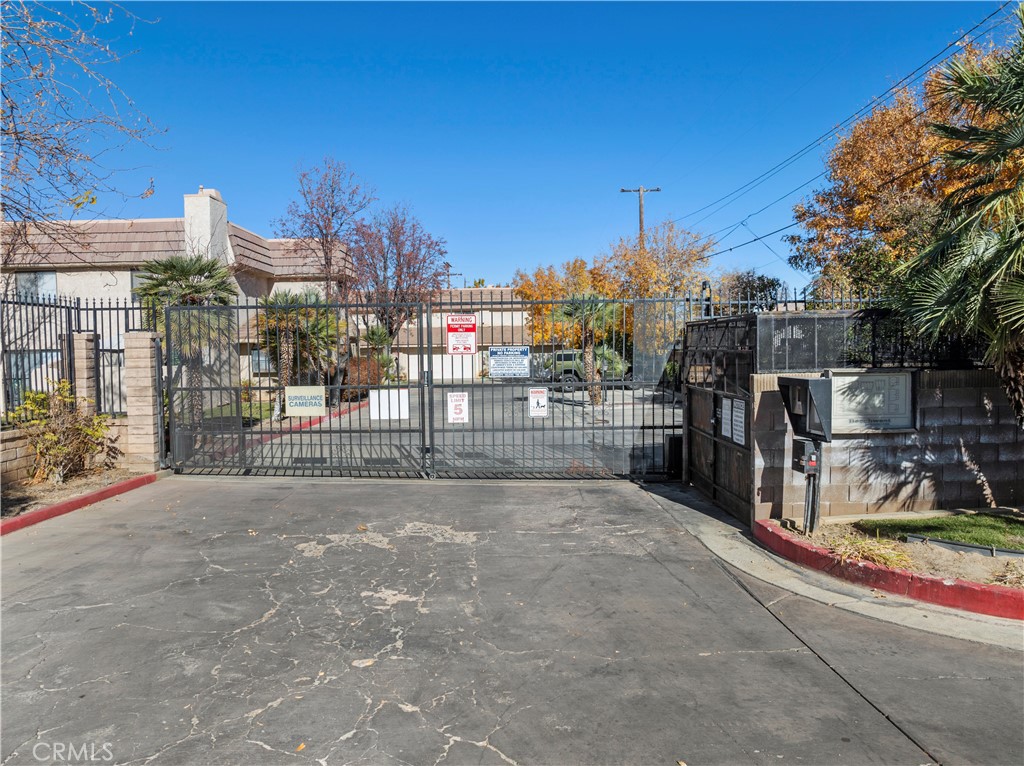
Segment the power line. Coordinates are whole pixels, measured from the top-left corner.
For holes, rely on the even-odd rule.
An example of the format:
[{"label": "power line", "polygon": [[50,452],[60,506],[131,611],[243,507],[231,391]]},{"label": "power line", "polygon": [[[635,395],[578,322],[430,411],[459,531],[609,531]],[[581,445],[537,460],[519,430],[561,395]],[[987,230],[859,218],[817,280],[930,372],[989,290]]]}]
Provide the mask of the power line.
[{"label": "power line", "polygon": [[731,252],[747,245],[755,243],[781,232],[799,225],[799,222],[793,222],[793,223],[775,230],[767,234],[747,241],[724,250],[719,251],[702,256],[696,260],[708,260],[711,258]]},{"label": "power line", "polygon": [[[697,260],[705,260],[722,255],[750,244],[756,243],[776,234],[801,224],[797,221],[768,233],[729,248],[702,256]],[[884,181],[879,185],[878,190],[872,197],[877,197],[885,187],[927,166],[936,163],[940,158],[932,158]],[[750,230],[744,218],[736,227],[743,226]],[[770,251],[775,254],[769,246]]]},{"label": "power line", "polygon": [[[729,193],[706,205],[677,218],[673,222],[681,221],[727,200],[729,204],[781,171],[832,137],[835,131],[843,129],[898,90],[920,78],[916,76],[983,25],[1006,8],[1014,0],[1007,0],[1002,5],[940,51],[880,95],[873,98],[868,103],[830,130],[768,170]],[[1011,17],[1007,16],[982,33],[986,34],[1007,21]],[[712,213],[717,212],[727,206],[724,205]],[[706,220],[707,216],[700,221]]]},{"label": "power line", "polygon": [[[788,262],[771,248],[764,240],[764,238],[759,238],[759,240],[764,247],[778,260],[788,267],[789,266]],[[742,225],[753,235],[757,237],[756,233],[755,233],[745,220]]]}]

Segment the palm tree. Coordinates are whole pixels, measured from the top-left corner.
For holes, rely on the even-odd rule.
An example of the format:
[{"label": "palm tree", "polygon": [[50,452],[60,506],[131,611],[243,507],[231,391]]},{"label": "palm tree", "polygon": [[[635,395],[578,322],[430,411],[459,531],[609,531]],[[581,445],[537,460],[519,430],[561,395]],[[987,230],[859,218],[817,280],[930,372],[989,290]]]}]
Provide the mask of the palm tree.
[{"label": "palm tree", "polygon": [[617,323],[619,315],[619,305],[601,296],[593,294],[579,294],[571,297],[555,311],[557,320],[571,322],[575,326],[578,322],[582,348],[584,375],[591,403],[595,407],[602,403],[602,389],[600,385],[600,374],[595,364],[595,353],[594,348],[597,336],[603,334]]},{"label": "palm tree", "polygon": [[279,420],[283,418],[284,388],[296,381],[307,383],[323,379],[331,365],[343,324],[321,300],[318,291],[312,289],[299,293],[285,290],[260,299],[261,310],[257,315],[257,329],[278,375],[278,388],[273,417]]},{"label": "palm tree", "polygon": [[897,303],[913,325],[933,342],[948,334],[982,338],[987,345],[986,357],[998,373],[1020,425],[1024,428],[1024,6],[1015,9],[1018,23],[1017,38],[1013,47],[979,62],[957,57],[940,69],[939,94],[960,123],[931,126],[938,135],[961,143],[941,158],[950,168],[974,170],[974,180],[949,195],[942,204],[940,220],[932,243],[907,265],[907,288]]},{"label": "palm tree", "polygon": [[372,357],[378,364],[386,381],[397,380],[398,372],[394,358],[391,356],[390,347],[392,343],[392,336],[385,325],[378,324],[368,328],[362,337],[373,351]]},{"label": "palm tree", "polygon": [[202,378],[203,350],[216,341],[231,339],[235,316],[216,310],[193,311],[171,310],[170,327],[164,327],[164,312],[160,310],[167,307],[221,307],[233,304],[237,295],[237,287],[226,265],[218,259],[198,254],[173,256],[164,260],[146,262],[142,267],[143,275],[137,292],[144,307],[152,311],[158,330],[166,333],[170,351],[180,355],[184,363],[189,399],[190,420],[193,425],[199,425],[203,418]]}]

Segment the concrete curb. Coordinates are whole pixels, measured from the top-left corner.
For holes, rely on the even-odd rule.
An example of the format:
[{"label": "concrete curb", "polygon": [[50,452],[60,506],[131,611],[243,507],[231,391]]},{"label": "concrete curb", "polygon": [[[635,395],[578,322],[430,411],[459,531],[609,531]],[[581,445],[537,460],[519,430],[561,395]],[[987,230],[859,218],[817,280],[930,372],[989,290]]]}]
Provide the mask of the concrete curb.
[{"label": "concrete curb", "polygon": [[167,472],[145,474],[116,483],[99,490],[66,500],[51,506],[32,511],[0,521],[0,536],[82,508],[152,483]]},{"label": "concrete curb", "polygon": [[826,549],[811,544],[790,534],[777,525],[765,520],[755,521],[752,532],[755,538],[771,551],[791,561],[857,584],[943,606],[999,617],[1024,620],[1024,590],[998,585],[987,585],[960,580],[949,580],[892,569],[861,561],[844,561]]}]

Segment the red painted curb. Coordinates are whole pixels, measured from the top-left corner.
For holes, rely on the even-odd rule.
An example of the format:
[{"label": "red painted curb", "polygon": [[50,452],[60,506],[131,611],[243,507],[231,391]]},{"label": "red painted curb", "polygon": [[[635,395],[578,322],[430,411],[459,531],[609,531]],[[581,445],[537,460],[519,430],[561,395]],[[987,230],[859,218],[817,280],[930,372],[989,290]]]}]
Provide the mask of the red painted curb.
[{"label": "red painted curb", "polygon": [[957,579],[951,580],[913,573],[905,570],[885,568],[868,562],[849,560],[845,562],[828,550],[811,544],[788,533],[779,526],[766,520],[758,520],[753,525],[753,536],[770,550],[791,561],[858,584],[943,606],[1000,617],[1024,620],[1024,590],[1005,586],[982,584]]},{"label": "red painted curb", "polygon": [[156,474],[146,474],[141,476],[131,478],[90,493],[58,503],[52,506],[25,513],[0,522],[0,536],[76,510],[156,481]]}]

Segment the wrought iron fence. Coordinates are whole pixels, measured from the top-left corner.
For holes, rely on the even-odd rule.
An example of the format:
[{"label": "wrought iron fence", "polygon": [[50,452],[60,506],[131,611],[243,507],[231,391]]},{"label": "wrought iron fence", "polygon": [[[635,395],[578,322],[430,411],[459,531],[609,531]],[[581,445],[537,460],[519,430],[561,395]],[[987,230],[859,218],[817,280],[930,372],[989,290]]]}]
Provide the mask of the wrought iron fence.
[{"label": "wrought iron fence", "polygon": [[49,391],[55,382],[64,379],[75,382],[75,368],[73,334],[78,333],[93,333],[97,335],[93,364],[97,413],[111,415],[124,415],[127,408],[124,381],[124,336],[126,332],[155,329],[157,312],[134,302],[109,299],[89,299],[58,297],[18,296],[0,301],[0,370],[2,377],[0,409],[4,424],[12,423],[15,410],[24,403],[26,393],[32,391]]},{"label": "wrought iron fence", "polygon": [[20,298],[0,301],[0,370],[2,374],[2,410],[5,423],[13,420],[15,410],[24,404],[27,392],[48,391],[61,379],[74,380],[74,366],[72,336],[77,318],[75,302],[65,299],[42,297],[35,299]]}]

